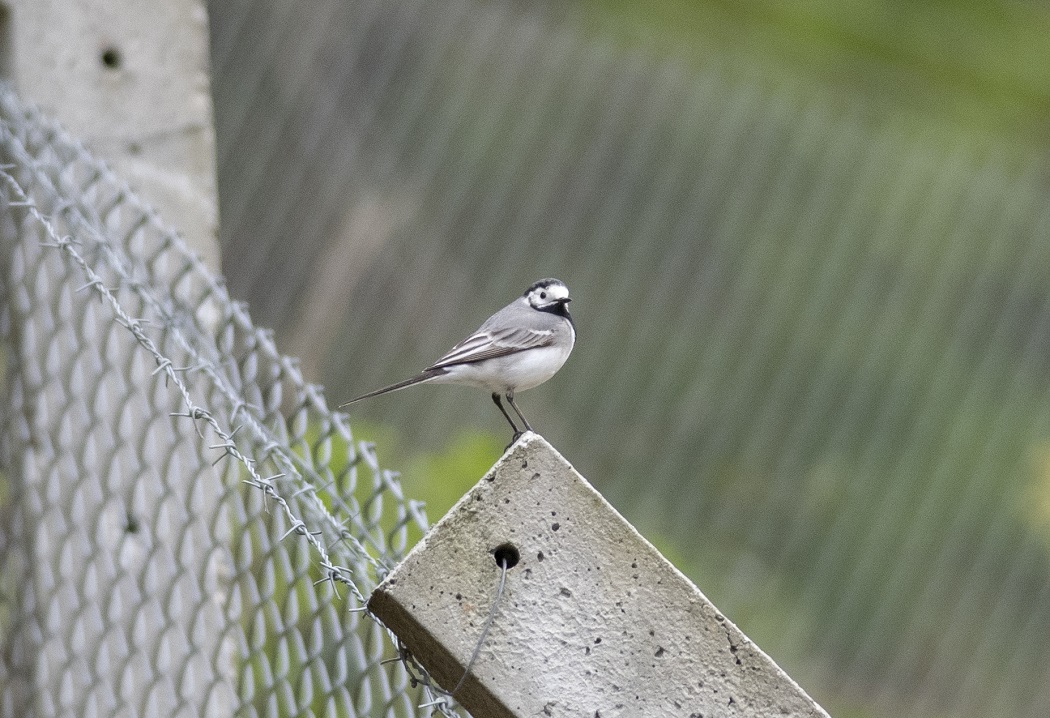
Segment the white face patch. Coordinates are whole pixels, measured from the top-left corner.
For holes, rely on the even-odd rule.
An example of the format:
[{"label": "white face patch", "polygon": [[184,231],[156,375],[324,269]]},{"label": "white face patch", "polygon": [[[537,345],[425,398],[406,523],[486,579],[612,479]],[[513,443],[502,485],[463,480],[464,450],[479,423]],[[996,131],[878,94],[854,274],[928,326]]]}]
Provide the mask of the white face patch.
[{"label": "white face patch", "polygon": [[538,308],[550,306],[558,302],[569,298],[569,290],[565,285],[559,282],[535,288],[530,293],[528,298],[531,305]]}]

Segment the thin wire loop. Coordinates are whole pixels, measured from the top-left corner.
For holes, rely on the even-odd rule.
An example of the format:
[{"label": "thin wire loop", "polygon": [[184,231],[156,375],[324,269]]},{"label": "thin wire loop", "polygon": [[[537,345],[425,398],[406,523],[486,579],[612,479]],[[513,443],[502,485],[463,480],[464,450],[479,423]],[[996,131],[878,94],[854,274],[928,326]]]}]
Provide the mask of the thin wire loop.
[{"label": "thin wire loop", "polygon": [[473,652],[458,683],[450,693],[451,697],[456,695],[470,673],[478,657],[491,626],[504,591],[506,575],[508,570],[508,560],[503,557],[500,564],[501,568],[500,579],[496,596],[491,607],[487,618]]}]

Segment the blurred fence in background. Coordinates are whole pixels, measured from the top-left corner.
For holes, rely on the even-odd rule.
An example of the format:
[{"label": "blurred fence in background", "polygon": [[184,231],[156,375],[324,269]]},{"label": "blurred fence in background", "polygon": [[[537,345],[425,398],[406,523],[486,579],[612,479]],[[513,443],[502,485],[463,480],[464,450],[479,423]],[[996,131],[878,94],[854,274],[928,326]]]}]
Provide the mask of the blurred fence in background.
[{"label": "blurred fence in background", "polygon": [[[572,288],[580,337],[575,354],[558,377],[520,399],[534,424],[801,684],[837,716],[1045,716],[1050,710],[1050,376],[1050,161],[1002,142],[974,147],[949,131],[881,122],[876,109],[764,79],[733,60],[697,67],[655,61],[581,34],[571,22],[532,12],[541,3],[322,0],[306,11],[292,0],[237,0],[211,3],[225,270],[232,288],[303,357],[306,371],[344,398],[418,371],[537,277],[558,276]],[[422,389],[355,409],[355,414],[395,429],[417,451],[446,445],[458,429],[444,419],[502,430],[490,401],[467,391]]]},{"label": "blurred fence in background", "polygon": [[319,387],[304,382],[296,362],[277,353],[271,333],[254,327],[244,306],[231,301],[224,287],[123,183],[63,131],[0,85],[0,227],[5,367],[0,498],[0,716],[378,716],[455,715],[363,606],[369,593],[427,527],[420,505],[405,498],[395,474],[381,468],[370,446],[354,444],[344,416],[329,412]]}]

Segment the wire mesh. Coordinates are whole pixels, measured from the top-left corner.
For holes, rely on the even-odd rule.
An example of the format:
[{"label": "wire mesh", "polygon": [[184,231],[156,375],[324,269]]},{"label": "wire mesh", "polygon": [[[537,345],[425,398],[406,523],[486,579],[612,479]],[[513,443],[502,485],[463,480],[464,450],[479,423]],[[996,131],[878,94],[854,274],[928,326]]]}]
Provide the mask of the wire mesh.
[{"label": "wire mesh", "polygon": [[[1050,222],[1046,152],[895,117],[843,95],[770,79],[738,53],[694,63],[657,60],[533,9],[550,3],[330,0],[303,14],[287,0],[211,3],[225,259],[232,287],[303,352],[312,373],[346,398],[418,371],[537,277],[558,276],[572,288],[580,342],[560,375],[520,399],[532,422],[734,620],[834,714],[865,716],[1046,716],[1050,710],[1050,605],[1047,336],[1050,325]],[[423,390],[353,410],[435,451],[454,433],[446,415],[483,428],[500,425],[492,407],[466,392]]]},{"label": "wire mesh", "polygon": [[113,174],[63,131],[2,86],[0,100],[3,344],[7,356],[0,507],[0,713],[9,716],[91,715],[406,716],[456,713],[363,606],[366,596],[427,526],[421,506],[404,496],[396,475],[380,466],[370,445],[355,444],[344,417],[329,410],[319,388],[304,382],[295,361],[278,353],[271,332],[254,326],[244,305],[231,301],[221,282]]}]

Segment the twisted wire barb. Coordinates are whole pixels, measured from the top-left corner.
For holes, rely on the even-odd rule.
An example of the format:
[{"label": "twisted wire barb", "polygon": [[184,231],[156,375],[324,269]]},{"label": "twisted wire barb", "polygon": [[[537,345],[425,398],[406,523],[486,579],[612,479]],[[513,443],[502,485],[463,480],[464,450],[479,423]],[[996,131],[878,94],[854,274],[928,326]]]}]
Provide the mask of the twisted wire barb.
[{"label": "twisted wire barb", "polygon": [[[155,361],[154,375],[164,373],[166,384],[175,385],[186,411],[171,414],[190,418],[202,439],[201,422],[211,429],[219,441],[209,447],[222,452],[217,461],[230,457],[243,466],[249,477],[243,482],[259,490],[281,510],[291,527],[279,540],[295,533],[306,539],[319,557],[317,564],[324,576],[319,582],[330,581],[338,597],[337,583],[345,585],[360,607],[349,610],[363,613],[373,622],[380,623],[367,609],[365,596],[353,579],[351,570],[334,562],[322,538],[324,531],[310,531],[308,523],[299,517],[274,484],[279,479],[294,475],[303,486],[292,497],[307,495],[317,518],[325,522],[338,538],[330,546],[348,545],[353,555],[371,565],[379,577],[391,567],[388,562],[372,556],[359,539],[344,526],[356,517],[335,491],[328,494],[348,515],[340,522],[324,505],[317,493],[328,486],[311,486],[302,474],[316,475],[304,463],[257,420],[245,401],[178,328],[177,318],[139,281],[134,280],[123,264],[123,259],[84,217],[67,206],[62,208],[66,216],[73,215],[79,226],[87,230],[108,257],[107,266],[157,313],[179,346],[197,361],[193,366],[180,367],[162,353],[145,329],[151,324],[149,319],[133,316],[124,309],[114,290],[109,288],[81,252],[82,242],[59,232],[52,221],[44,214],[7,167],[2,167],[0,176],[15,198],[8,206],[24,208],[43,228],[49,239],[40,245],[59,249],[73,260],[87,280],[78,290],[92,289],[110,308],[117,322],[131,333],[135,340]],[[213,413],[195,402],[188,386],[180,375],[190,371],[202,371],[233,407],[231,418],[241,415],[243,422],[229,431],[223,428]],[[447,701],[434,697],[444,692],[432,684],[428,674],[399,650],[399,659],[412,683],[421,687],[427,700],[421,705],[450,718],[458,715]],[[246,425],[265,450],[286,472],[264,477],[257,469],[254,460],[239,449],[234,437]],[[370,448],[362,443],[358,455],[375,472],[379,472],[383,484],[389,484],[392,476],[380,469]],[[425,525],[418,502],[410,502],[401,524],[411,518]],[[315,406],[325,406],[316,388],[308,385],[303,388],[308,401]],[[383,549],[374,542],[366,529],[363,534],[380,555]],[[5,126],[5,134],[32,160]]]},{"label": "twisted wire barb", "polygon": [[[200,360],[193,368],[206,374],[214,386],[232,405],[231,421],[240,413],[266,455],[272,458],[283,472],[309,485],[306,476],[316,484],[324,483],[308,462],[294,453],[256,418],[242,397],[217,368],[218,358],[201,358],[201,348],[189,341],[178,326],[184,319],[153,295],[146,283],[136,278],[126,259],[71,202],[64,202],[56,209],[65,217],[72,220],[94,240],[96,247],[106,254],[108,267],[158,314],[180,348]],[[165,248],[172,246],[187,263],[183,273],[193,270],[196,278],[206,283],[209,296],[231,307],[231,318],[242,328],[251,328],[254,337],[272,356],[280,357],[282,368],[297,375],[290,358],[280,356],[269,330],[253,328],[244,304],[230,299],[220,279],[215,278],[203,263],[176,235],[165,233]],[[338,522],[313,490],[310,497],[312,513],[349,545],[355,557],[372,566],[380,578],[393,567],[384,557],[385,548],[377,543],[366,525],[360,525],[362,537],[372,548],[371,553],[356,536],[343,532]],[[303,382],[302,390],[307,404],[328,413],[324,398],[317,386]],[[19,138],[10,133],[5,125],[5,132],[23,163],[31,166],[33,159]],[[134,194],[125,188],[118,200],[131,204],[143,213],[140,225],[152,220],[147,209],[138,202]],[[370,450],[361,445],[357,452],[376,476],[382,473]],[[329,499],[353,520],[357,514],[337,492],[329,492]],[[57,197],[60,193],[48,176],[38,174],[36,179]],[[98,290],[106,287],[97,275],[81,287]],[[427,522],[418,511],[412,511],[413,517],[424,530]],[[91,181],[101,181],[107,174],[106,168],[100,167]],[[90,159],[90,154],[70,138],[69,143],[82,155]],[[333,413],[336,428],[348,439],[349,435]],[[64,134],[60,127],[52,125],[47,129],[58,136]],[[62,242],[53,238],[45,246],[60,247]],[[19,202],[28,208],[36,207],[28,198]],[[46,223],[49,233],[58,234],[52,224]],[[18,183],[11,176],[8,181]]]},{"label": "twisted wire barb", "polygon": [[42,226],[52,241],[46,244],[62,250],[76,263],[89,280],[89,285],[109,306],[119,323],[131,332],[137,343],[153,357],[158,367],[179,392],[186,410],[185,416],[206,424],[220,440],[219,444],[211,445],[212,449],[221,449],[224,457],[229,456],[241,463],[251,477],[244,482],[260,490],[280,507],[292,527],[281,539],[294,532],[305,538],[320,556],[319,565],[331,579],[346,585],[362,606],[366,600],[356,585],[349,577],[349,569],[333,564],[326,548],[313,532],[306,530],[306,523],[296,515],[288,503],[272,485],[273,477],[263,477],[254,466],[255,462],[238,448],[231,433],[224,430],[212,413],[195,403],[189,390],[171,362],[160,352],[152,338],[143,330],[143,322],[129,315],[111,290],[104,285],[102,279],[76,248],[77,241],[60,235],[52,223],[30,199],[16,179],[5,170],[0,170],[0,176],[26,209]]}]

